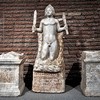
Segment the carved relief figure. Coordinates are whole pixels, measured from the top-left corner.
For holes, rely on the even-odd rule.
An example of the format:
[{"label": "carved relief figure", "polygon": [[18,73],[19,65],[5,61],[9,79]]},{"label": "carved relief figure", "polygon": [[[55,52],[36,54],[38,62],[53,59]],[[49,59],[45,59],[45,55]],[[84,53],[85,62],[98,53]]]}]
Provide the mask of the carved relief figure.
[{"label": "carved relief figure", "polygon": [[[66,34],[68,34],[68,29],[66,21],[66,16],[64,12],[62,18],[58,19],[57,19],[54,17],[55,13],[55,11],[53,7],[49,4],[45,9],[45,18],[41,20],[39,28],[36,28],[36,25],[37,13],[35,9],[34,13],[33,24],[32,28],[32,32],[37,32],[38,34],[38,51],[36,59],[34,65],[34,71],[47,72],[58,72],[62,70],[63,70],[64,65],[63,54],[63,41],[62,36],[63,38],[63,32],[61,32],[65,30]],[[64,26],[62,27],[60,27],[59,21],[63,21],[64,22]]]},{"label": "carved relief figure", "polygon": [[[50,5],[48,5],[45,10],[45,16],[47,17],[41,20],[39,28],[36,28],[36,26],[34,23],[32,27],[32,32],[35,32],[36,31],[43,34],[42,37],[43,35],[43,41],[41,53],[41,59],[44,60],[48,59],[48,58],[52,61],[56,59],[58,56],[59,51],[59,47],[57,37],[58,32],[60,32],[66,30],[68,30],[67,28],[66,22],[63,24],[65,24],[64,27],[60,27],[58,19],[54,18],[55,12],[54,8]],[[36,20],[36,19],[37,18],[33,19]],[[36,23],[36,21],[33,22]],[[68,35],[68,31],[67,31],[67,33]],[[66,20],[65,18],[64,20]]]}]

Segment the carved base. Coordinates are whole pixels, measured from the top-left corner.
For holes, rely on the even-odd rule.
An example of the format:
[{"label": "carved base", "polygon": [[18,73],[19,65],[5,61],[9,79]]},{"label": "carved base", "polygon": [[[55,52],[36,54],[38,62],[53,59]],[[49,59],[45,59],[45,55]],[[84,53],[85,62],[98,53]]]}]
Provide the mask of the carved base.
[{"label": "carved base", "polygon": [[82,54],[82,74],[81,87],[82,91],[85,96],[100,96],[100,51],[84,51]]},{"label": "carved base", "polygon": [[[20,87],[16,86],[15,86],[12,84],[8,85],[10,84],[6,84],[4,85],[3,83],[3,87],[2,85],[3,89],[0,89],[0,96],[17,96],[21,95],[24,89],[25,85],[24,82]],[[0,86],[1,88],[1,83]],[[5,88],[4,89],[4,87],[5,87]]]},{"label": "carved base", "polygon": [[33,81],[32,90],[35,92],[39,92],[54,93],[60,93],[65,91],[65,74],[64,73],[66,72],[62,71],[57,73],[49,73],[35,72],[33,70]]},{"label": "carved base", "polygon": [[18,61],[0,61],[0,96],[16,96],[21,95],[22,91],[23,92],[25,85],[23,79],[23,70],[24,64],[23,66],[24,61],[22,60]]},{"label": "carved base", "polygon": [[[52,61],[46,60],[47,61],[43,61],[40,59],[35,59],[37,60],[36,64],[35,62],[34,71],[41,72],[60,72],[61,70],[61,68],[59,68],[63,65],[56,65],[58,64],[56,60],[51,62]],[[60,63],[61,62],[60,64],[64,63],[63,62],[61,59]]]}]

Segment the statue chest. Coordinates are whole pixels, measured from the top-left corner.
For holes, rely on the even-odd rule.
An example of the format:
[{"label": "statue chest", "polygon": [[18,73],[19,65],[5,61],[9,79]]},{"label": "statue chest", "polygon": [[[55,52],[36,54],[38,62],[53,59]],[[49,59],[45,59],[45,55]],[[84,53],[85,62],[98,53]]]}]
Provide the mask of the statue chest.
[{"label": "statue chest", "polygon": [[53,34],[55,33],[57,28],[56,25],[57,24],[44,24],[43,27],[43,33],[48,33],[46,32]]}]

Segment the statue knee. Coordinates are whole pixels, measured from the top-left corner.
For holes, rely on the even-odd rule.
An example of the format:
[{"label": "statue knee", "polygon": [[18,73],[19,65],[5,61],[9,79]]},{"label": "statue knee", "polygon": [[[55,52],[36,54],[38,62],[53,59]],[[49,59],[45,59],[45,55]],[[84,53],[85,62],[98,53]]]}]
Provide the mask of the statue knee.
[{"label": "statue knee", "polygon": [[46,59],[46,55],[43,55],[42,53],[41,58],[43,60],[45,60]]},{"label": "statue knee", "polygon": [[52,56],[50,56],[50,60],[53,61],[55,58]]}]

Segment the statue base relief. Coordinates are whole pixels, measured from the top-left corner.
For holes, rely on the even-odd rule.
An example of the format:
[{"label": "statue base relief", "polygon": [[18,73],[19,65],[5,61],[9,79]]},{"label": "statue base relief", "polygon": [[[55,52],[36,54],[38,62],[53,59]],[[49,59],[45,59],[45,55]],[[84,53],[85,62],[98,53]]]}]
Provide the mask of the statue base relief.
[{"label": "statue base relief", "polygon": [[60,93],[65,91],[65,66],[63,56],[63,41],[62,36],[63,38],[63,31],[62,33],[58,33],[58,38],[59,48],[60,46],[59,50],[59,54],[57,58],[55,60],[51,61],[49,58],[45,60],[42,60],[40,57],[42,45],[42,34],[39,34],[38,32],[38,44],[39,44],[38,48],[38,52],[34,66],[33,72],[33,76],[32,91],[37,92],[55,93]]},{"label": "statue base relief", "polygon": [[42,59],[38,59],[38,62],[40,62],[36,65],[39,65],[34,67],[34,71],[42,72],[40,71],[45,72],[60,72],[61,69],[60,66],[59,67],[56,63],[58,62],[54,61],[50,61],[50,59],[49,59],[45,61],[40,60]]},{"label": "statue base relief", "polygon": [[13,52],[8,52],[10,53],[0,55],[0,96],[17,96],[21,95],[24,89],[25,85],[23,78],[23,71],[24,63],[25,59],[19,59],[19,57],[22,57],[22,54],[20,54]]},{"label": "statue base relief", "polygon": [[49,73],[37,72],[33,71],[33,78],[32,91],[36,92],[51,93],[58,93],[65,92],[65,77],[64,72],[65,74],[64,69],[63,71],[55,73]]}]

